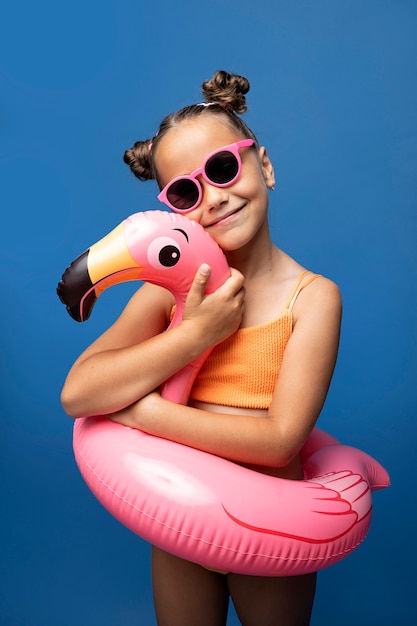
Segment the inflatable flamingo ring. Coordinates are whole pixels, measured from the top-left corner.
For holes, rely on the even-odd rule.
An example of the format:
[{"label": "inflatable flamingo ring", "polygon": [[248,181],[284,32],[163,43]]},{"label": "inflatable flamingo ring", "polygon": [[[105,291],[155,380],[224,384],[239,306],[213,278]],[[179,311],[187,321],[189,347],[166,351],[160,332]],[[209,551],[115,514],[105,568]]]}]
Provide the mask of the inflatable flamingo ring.
[{"label": "inflatable flamingo ring", "polygon": [[[389,486],[389,476],[380,464],[360,450],[342,445],[329,435],[315,428],[302,451],[304,480],[296,481],[277,478],[256,472],[224,459],[114,423],[103,416],[76,419],[74,430],[74,452],[81,474],[96,497],[119,521],[146,540],[173,554],[216,570],[263,576],[297,575],[319,570],[340,560],[354,550],[365,538],[370,525],[372,504],[371,491]],[[115,229],[74,261],[64,274],[57,290],[72,317],[79,321],[87,319],[98,296],[109,286],[127,280],[138,279],[163,286],[172,292],[176,301],[176,312],[170,326],[179,323],[187,294],[196,271],[203,261],[213,268],[206,292],[214,291],[230,275],[224,254],[202,227],[182,216],[159,211],[150,211],[130,216]],[[160,390],[164,397],[179,403],[186,403],[192,383],[207,353],[167,381]]]}]

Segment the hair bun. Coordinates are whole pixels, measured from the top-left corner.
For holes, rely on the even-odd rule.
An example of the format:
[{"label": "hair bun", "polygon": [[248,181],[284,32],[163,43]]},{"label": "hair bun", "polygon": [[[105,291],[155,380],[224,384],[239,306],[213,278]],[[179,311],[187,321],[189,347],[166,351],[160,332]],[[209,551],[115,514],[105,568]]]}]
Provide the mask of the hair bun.
[{"label": "hair bun", "polygon": [[241,114],[247,110],[245,94],[249,91],[250,87],[249,81],[245,78],[236,74],[231,74],[222,70],[218,70],[211,78],[202,84],[202,91],[207,101],[219,104],[229,108],[235,112]]},{"label": "hair bun", "polygon": [[150,156],[151,140],[144,141],[137,141],[132,148],[125,151],[123,158],[124,162],[128,165],[135,176],[143,181],[149,180],[154,178],[151,155]]}]

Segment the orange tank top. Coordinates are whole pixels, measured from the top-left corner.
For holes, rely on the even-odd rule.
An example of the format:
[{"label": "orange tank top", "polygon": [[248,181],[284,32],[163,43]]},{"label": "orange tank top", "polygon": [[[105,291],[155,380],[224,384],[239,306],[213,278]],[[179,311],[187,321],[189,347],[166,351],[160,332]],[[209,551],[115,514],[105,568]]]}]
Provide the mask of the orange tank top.
[{"label": "orange tank top", "polygon": [[285,348],[291,336],[293,328],[293,319],[292,308],[300,291],[320,275],[314,274],[304,281],[309,271],[305,271],[300,276],[291,292],[282,314],[273,321],[251,327],[238,329],[234,334],[215,347],[203,365],[195,381],[190,394],[190,399],[213,404],[254,409],[269,409],[283,357]]}]

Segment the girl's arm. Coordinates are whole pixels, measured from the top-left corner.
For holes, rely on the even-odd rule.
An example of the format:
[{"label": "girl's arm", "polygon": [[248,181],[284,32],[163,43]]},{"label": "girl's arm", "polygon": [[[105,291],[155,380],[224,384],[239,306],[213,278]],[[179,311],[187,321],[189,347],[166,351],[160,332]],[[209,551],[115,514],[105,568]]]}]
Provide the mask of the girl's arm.
[{"label": "girl's arm", "polygon": [[205,297],[204,290],[209,275],[201,267],[196,276],[186,302],[182,323],[164,333],[168,325],[170,314],[174,301],[170,293],[162,288],[146,284],[134,295],[118,320],[77,359],[67,377],[61,395],[61,402],[67,413],[74,418],[115,412],[129,406],[158,387],[163,382],[210,347],[221,341],[234,332],[239,325],[243,314],[244,298],[243,277],[238,271],[232,271],[232,276],[213,294]]},{"label": "girl's arm", "polygon": [[319,277],[309,288],[302,291],[294,307],[294,329],[285,351],[283,361],[270,408],[264,417],[245,414],[216,413],[174,404],[154,393],[110,418],[115,421],[139,428],[153,435],[160,436],[242,463],[275,467],[285,467],[298,453],[314,426],[324,403],[335,365],[339,340],[341,313],[341,301],[338,289],[332,282]]}]

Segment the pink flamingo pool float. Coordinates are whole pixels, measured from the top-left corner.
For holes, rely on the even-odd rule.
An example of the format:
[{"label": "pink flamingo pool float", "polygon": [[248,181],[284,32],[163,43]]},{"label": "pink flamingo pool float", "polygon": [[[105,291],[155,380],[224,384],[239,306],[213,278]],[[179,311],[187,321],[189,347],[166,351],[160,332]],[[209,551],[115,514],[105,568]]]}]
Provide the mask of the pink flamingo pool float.
[{"label": "pink flamingo pool float", "polygon": [[[320,570],[339,561],[350,553],[364,540],[370,527],[372,507],[372,491],[387,487],[390,483],[386,470],[369,455],[355,448],[343,445],[330,435],[315,428],[301,451],[304,480],[296,481],[272,477],[248,469],[222,458],[116,424],[103,416],[77,418],[74,428],[74,453],[81,474],[94,495],[120,522],[147,541],[181,557],[216,570],[263,576],[296,575]],[[176,311],[170,327],[179,323],[188,291],[198,267],[205,261],[213,268],[206,292],[212,292],[226,280],[230,273],[224,254],[202,227],[183,216],[159,211],[149,211],[132,215],[73,262],[64,274],[57,290],[70,315],[79,322],[88,319],[97,297],[109,286],[128,280],[142,280],[163,286],[172,292],[176,301]],[[178,403],[186,403],[193,382],[204,360],[209,355],[208,351],[197,360],[170,378],[160,389],[164,397]]]}]

